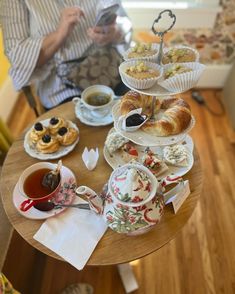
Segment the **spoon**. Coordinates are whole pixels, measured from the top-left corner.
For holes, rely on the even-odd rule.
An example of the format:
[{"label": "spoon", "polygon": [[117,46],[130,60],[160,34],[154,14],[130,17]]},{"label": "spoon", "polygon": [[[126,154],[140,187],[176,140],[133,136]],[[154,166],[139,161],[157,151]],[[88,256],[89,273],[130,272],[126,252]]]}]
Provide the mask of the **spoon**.
[{"label": "spoon", "polygon": [[45,174],[42,181],[42,186],[50,188],[53,192],[58,185],[60,181],[60,171],[62,166],[62,162],[63,161],[59,160],[57,166],[55,170],[52,170]]},{"label": "spoon", "polygon": [[35,208],[41,211],[49,211],[53,209],[58,209],[64,207],[70,207],[82,209],[86,209],[89,210],[90,208],[89,204],[88,203],[70,204],[56,204],[53,202],[49,202],[49,201],[47,202],[43,202],[35,204],[34,207]]}]

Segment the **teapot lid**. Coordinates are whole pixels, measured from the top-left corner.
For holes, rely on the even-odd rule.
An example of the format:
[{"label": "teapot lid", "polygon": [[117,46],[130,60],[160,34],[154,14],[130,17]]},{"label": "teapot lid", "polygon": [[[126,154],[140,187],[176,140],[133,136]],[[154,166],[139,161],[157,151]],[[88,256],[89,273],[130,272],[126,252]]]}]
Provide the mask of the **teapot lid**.
[{"label": "teapot lid", "polygon": [[131,165],[124,168],[122,168],[117,171],[112,178],[110,184],[112,194],[118,199],[124,202],[128,203],[136,203],[141,202],[147,199],[150,195],[152,191],[152,183],[151,179],[147,173],[143,170]]}]

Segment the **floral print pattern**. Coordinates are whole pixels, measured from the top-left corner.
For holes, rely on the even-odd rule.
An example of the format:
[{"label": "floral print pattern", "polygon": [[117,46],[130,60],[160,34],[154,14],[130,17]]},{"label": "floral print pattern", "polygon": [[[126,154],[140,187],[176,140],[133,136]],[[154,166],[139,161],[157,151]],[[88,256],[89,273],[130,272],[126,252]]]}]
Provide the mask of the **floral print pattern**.
[{"label": "floral print pattern", "polygon": [[[76,193],[75,194],[76,184],[74,178],[70,178],[65,180],[67,181],[65,182],[64,182],[60,189],[60,190],[54,198],[53,202],[56,204],[69,204],[71,203],[73,198],[75,197]],[[59,207],[58,209],[60,209]]]},{"label": "floral print pattern", "polygon": [[[146,204],[134,207],[132,207],[118,203],[114,206],[110,206],[106,204],[107,206],[105,209],[105,216],[109,226],[115,231],[119,233],[130,233],[136,231],[140,229],[147,228],[158,223],[163,214],[164,204],[163,197],[159,197],[155,196],[151,201]],[[136,195],[136,203],[140,202],[143,200]]]},{"label": "floral print pattern", "polygon": [[[199,51],[200,57],[200,61],[205,64],[231,64],[235,57],[235,13],[234,15],[235,8],[235,0],[221,0],[222,12],[218,14],[215,25],[213,29],[201,28],[203,29],[175,29],[166,34],[165,40],[166,46],[183,45],[187,45],[193,47]],[[159,40],[148,30],[141,30],[135,32],[135,40],[142,42],[158,42]]]}]

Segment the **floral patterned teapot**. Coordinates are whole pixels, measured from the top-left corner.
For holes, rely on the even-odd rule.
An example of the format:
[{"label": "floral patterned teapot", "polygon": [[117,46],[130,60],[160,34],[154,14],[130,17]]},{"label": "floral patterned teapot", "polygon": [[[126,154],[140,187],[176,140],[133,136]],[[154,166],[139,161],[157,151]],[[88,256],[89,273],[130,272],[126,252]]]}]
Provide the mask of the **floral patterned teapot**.
[{"label": "floral patterned teapot", "polygon": [[[125,233],[131,235],[135,235],[143,233],[149,230],[151,227],[159,222],[163,214],[164,206],[164,201],[162,191],[164,186],[168,185],[168,181],[163,181],[164,185],[160,184],[152,173],[147,168],[140,164],[136,163],[132,164],[126,164],[114,170],[111,175],[108,182],[105,186],[101,195],[99,195],[91,189],[85,186],[81,186],[76,189],[76,193],[87,197],[91,208],[98,214],[102,214],[107,223],[110,228],[119,233]],[[178,178],[170,182],[178,182]]]}]

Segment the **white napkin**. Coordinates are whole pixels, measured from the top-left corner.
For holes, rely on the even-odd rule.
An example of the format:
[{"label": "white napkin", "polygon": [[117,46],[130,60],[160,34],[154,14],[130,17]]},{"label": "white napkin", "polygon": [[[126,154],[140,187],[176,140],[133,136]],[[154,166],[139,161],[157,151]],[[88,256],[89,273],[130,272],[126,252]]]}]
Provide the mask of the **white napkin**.
[{"label": "white napkin", "polygon": [[[56,253],[79,270],[83,269],[99,241],[107,229],[107,225],[102,217],[92,212],[94,211],[75,208],[67,208],[64,212],[46,220],[42,225],[33,238]],[[77,197],[73,203],[86,203],[85,201]]]}]

